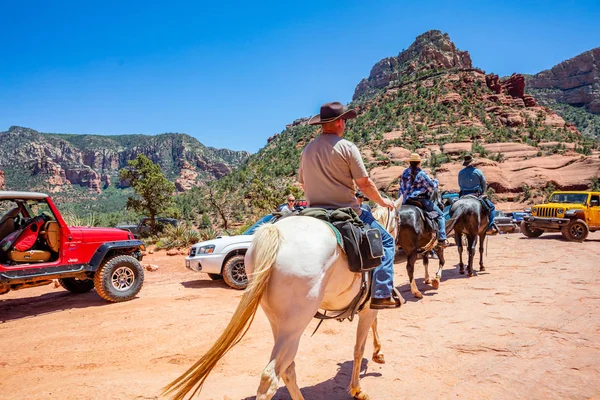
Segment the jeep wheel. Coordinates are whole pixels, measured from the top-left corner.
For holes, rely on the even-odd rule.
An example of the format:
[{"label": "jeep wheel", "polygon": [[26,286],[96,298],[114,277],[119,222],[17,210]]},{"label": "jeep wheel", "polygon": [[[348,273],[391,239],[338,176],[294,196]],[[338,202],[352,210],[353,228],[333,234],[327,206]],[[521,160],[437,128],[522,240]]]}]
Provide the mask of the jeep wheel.
[{"label": "jeep wheel", "polygon": [[212,280],[223,280],[223,276],[220,274],[208,273],[209,278]]},{"label": "jeep wheel", "polygon": [[94,276],[94,286],[98,294],[104,299],[111,302],[121,302],[129,300],[135,297],[141,289],[144,279],[144,270],[138,260],[131,256],[119,255],[106,260],[96,272]]},{"label": "jeep wheel", "polygon": [[67,278],[63,278],[58,280],[60,285],[65,289],[70,292],[75,293],[85,293],[89,291],[94,288],[94,283],[93,279],[87,279]]},{"label": "jeep wheel", "polygon": [[580,242],[585,240],[589,234],[589,230],[587,225],[582,219],[577,219],[572,221],[567,225],[561,229],[561,233],[566,240],[571,241],[578,241]]},{"label": "jeep wheel", "polygon": [[247,275],[246,275],[244,263],[244,255],[235,255],[227,260],[224,266],[222,275],[224,280],[227,285],[235,289],[241,290],[246,288],[248,283]]},{"label": "jeep wheel", "polygon": [[522,221],[520,230],[526,237],[531,238],[536,238],[542,235],[544,232],[543,230],[534,228],[532,227],[524,221]]}]

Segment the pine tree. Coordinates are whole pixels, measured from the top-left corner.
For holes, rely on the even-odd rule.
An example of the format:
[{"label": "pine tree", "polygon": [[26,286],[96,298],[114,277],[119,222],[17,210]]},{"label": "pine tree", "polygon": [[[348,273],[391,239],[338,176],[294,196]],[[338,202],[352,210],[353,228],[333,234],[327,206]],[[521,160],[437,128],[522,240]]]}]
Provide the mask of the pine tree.
[{"label": "pine tree", "polygon": [[156,217],[162,213],[166,212],[173,204],[173,199],[172,194],[175,189],[174,184],[168,181],[162,172],[160,166],[154,163],[143,154],[139,154],[136,159],[128,161],[128,166],[120,171],[120,177],[121,181],[127,181],[134,190],[137,196],[127,198],[127,208],[139,213],[145,214],[150,218],[152,234],[156,234]]}]

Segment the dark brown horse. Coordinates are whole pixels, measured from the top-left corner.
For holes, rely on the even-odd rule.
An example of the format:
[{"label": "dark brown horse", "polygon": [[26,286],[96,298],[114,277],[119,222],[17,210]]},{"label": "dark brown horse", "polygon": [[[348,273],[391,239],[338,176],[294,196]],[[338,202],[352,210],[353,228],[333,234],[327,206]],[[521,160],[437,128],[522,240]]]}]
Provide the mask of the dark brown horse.
[{"label": "dark brown horse", "polygon": [[[425,270],[425,283],[430,284],[434,289],[438,289],[442,274],[442,269],[445,263],[443,248],[437,247],[437,232],[431,229],[425,221],[424,212],[421,208],[413,205],[403,205],[398,211],[398,234],[396,240],[398,247],[402,248],[406,254],[407,258],[407,265],[406,267],[412,294],[419,299],[423,297],[414,280],[414,268],[418,255],[422,253]],[[429,254],[432,249],[437,253],[439,260],[439,266],[436,274],[433,280],[430,279],[428,270],[429,260]],[[432,196],[431,201],[439,203],[440,197],[437,191]]]},{"label": "dark brown horse", "polygon": [[485,271],[483,259],[484,242],[486,235],[489,219],[489,213],[482,205],[479,199],[474,196],[468,195],[460,198],[453,204],[449,212],[450,218],[447,224],[446,229],[447,234],[454,230],[455,241],[457,245],[459,254],[459,273],[464,275],[464,265],[462,256],[463,246],[463,234],[465,234],[467,239],[468,259],[467,271],[469,276],[473,276],[473,260],[476,250],[474,249],[479,238],[480,264],[480,271]]}]

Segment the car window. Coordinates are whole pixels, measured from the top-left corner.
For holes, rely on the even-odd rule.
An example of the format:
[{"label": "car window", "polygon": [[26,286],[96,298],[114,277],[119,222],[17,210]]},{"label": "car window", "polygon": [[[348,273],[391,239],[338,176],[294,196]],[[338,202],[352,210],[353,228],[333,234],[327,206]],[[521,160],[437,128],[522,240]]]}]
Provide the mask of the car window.
[{"label": "car window", "polygon": [[17,203],[11,200],[3,200],[1,201],[0,202],[0,220],[3,217],[12,210],[13,210],[18,207]]},{"label": "car window", "polygon": [[243,233],[243,235],[252,235],[259,226],[265,223],[270,223],[274,222],[275,218],[276,217],[271,214],[267,214],[269,215],[264,216]]},{"label": "car window", "polygon": [[549,202],[554,203],[566,203],[583,204],[587,202],[588,194],[576,193],[565,193],[561,194],[555,194],[551,196]]}]

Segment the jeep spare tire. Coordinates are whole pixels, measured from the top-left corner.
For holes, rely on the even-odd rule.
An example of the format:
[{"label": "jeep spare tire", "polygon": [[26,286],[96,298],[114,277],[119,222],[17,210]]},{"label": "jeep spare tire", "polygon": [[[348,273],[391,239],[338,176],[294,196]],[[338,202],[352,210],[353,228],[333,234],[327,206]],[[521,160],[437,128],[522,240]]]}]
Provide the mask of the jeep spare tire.
[{"label": "jeep spare tire", "polygon": [[235,289],[241,290],[246,288],[248,283],[246,272],[245,273],[244,255],[236,255],[229,258],[225,263],[223,267],[222,275],[224,280],[227,285]]},{"label": "jeep spare tire", "polygon": [[589,233],[589,229],[587,225],[583,220],[579,219],[575,219],[561,229],[561,233],[566,240],[573,241],[584,241],[587,237]]},{"label": "jeep spare tire", "polygon": [[85,293],[89,291],[94,288],[94,281],[91,279],[64,278],[63,278],[58,280],[60,285],[65,289],[73,293]]},{"label": "jeep spare tire", "polygon": [[522,220],[520,229],[521,231],[526,237],[531,238],[536,238],[542,235],[544,232],[543,230],[534,228],[529,224]]},{"label": "jeep spare tire", "polygon": [[104,299],[111,302],[121,302],[129,300],[135,297],[141,289],[144,279],[144,269],[135,257],[124,255],[118,255],[105,260],[94,276],[94,286],[98,294]]}]

